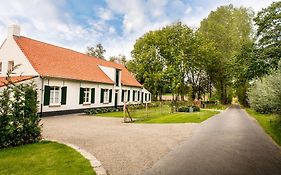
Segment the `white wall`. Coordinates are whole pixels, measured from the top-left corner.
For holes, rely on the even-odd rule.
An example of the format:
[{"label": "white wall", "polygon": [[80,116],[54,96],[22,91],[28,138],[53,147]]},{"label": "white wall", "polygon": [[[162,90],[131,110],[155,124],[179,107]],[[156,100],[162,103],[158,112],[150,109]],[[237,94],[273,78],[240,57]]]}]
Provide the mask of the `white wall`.
[{"label": "white wall", "polygon": [[[120,86],[117,88],[113,85],[107,84],[103,84],[87,82],[82,82],[70,80],[66,80],[53,78],[47,78],[49,79],[44,79],[43,83],[44,87],[45,85],[52,86],[57,86],[61,87],[66,86],[67,88],[67,94],[66,105],[54,106],[43,106],[43,112],[58,111],[62,110],[83,109],[99,107],[113,107],[115,104],[115,94],[116,90],[118,90],[118,106],[123,105],[123,102],[121,102],[122,90],[123,89],[126,90],[130,90],[131,95],[130,96],[130,104],[137,104],[141,103],[141,97],[139,101],[132,101],[133,99],[133,93],[132,95],[133,90],[140,91],[140,95],[143,90],[142,88],[134,87],[123,86],[121,90]],[[95,103],[93,104],[79,104],[79,99],[80,87],[85,88],[95,88]],[[100,103],[101,89],[112,89],[112,102],[110,103]],[[42,85],[39,85],[41,83],[38,83],[39,90],[40,91]],[[40,97],[41,92],[39,92],[39,98],[41,102],[41,95]],[[42,99],[42,104],[44,100],[45,99]]]},{"label": "white wall", "polygon": [[100,69],[115,83],[115,77],[116,69],[115,68],[102,66],[99,65]]},{"label": "white wall", "polygon": [[[52,86],[57,86],[62,87],[66,86],[67,88],[67,92],[66,105],[54,106],[48,105],[50,106],[43,106],[43,112],[57,111],[64,110],[81,109],[86,108],[105,107],[114,106],[114,91],[114,86],[109,84],[102,84],[86,82],[82,82],[69,80],[57,79],[53,78],[43,79],[43,85]],[[85,88],[95,88],[95,103],[93,104],[79,104],[80,88],[80,87]],[[100,103],[101,89],[111,89],[113,90],[112,97],[112,102],[110,103]],[[42,102],[44,101],[42,98]]]},{"label": "white wall", "polygon": [[0,62],[2,62],[2,71],[0,74],[0,76],[6,76],[6,75],[8,68],[8,61],[14,61],[14,65],[20,64],[21,66],[16,70],[14,72],[13,76],[20,75],[25,75],[30,76],[38,75],[38,74],[32,66],[21,50],[18,46],[13,37],[8,37],[0,49]]},{"label": "white wall", "polygon": [[[149,91],[148,91],[145,89],[141,87],[134,87],[126,86],[122,86],[123,91],[124,90],[128,90],[126,91],[130,90],[130,104],[140,104],[141,102],[142,96],[141,98],[142,92],[144,92],[143,97],[143,102],[151,102],[151,100],[149,100],[145,101],[145,93],[150,94]],[[138,102],[137,100],[133,101],[133,93],[134,89],[136,91],[140,91],[140,99]],[[124,104],[122,103],[121,103],[122,105]],[[121,94],[122,96],[122,91]]]}]

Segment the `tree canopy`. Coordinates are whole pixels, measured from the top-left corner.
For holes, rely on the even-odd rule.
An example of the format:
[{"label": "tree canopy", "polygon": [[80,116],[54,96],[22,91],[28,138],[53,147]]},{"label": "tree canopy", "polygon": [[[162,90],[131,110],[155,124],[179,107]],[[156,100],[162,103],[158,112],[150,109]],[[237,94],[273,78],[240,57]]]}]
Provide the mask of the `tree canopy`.
[{"label": "tree canopy", "polygon": [[90,56],[97,57],[95,58],[105,59],[104,56],[104,54],[106,51],[103,47],[101,43],[97,43],[95,47],[89,46],[87,48],[86,54]]},{"label": "tree canopy", "polygon": [[280,53],[281,47],[281,2],[273,2],[269,7],[265,8],[257,14],[257,15],[254,19],[255,22],[258,28],[257,31],[257,36],[259,51],[258,59],[256,60],[255,65],[257,67],[262,68],[260,72],[258,72],[257,76],[261,76],[264,74],[268,74],[270,70],[275,69],[278,67],[278,62],[280,61],[281,55],[281,51]]},{"label": "tree canopy", "polygon": [[192,99],[199,98],[208,91],[211,98],[212,92],[215,88],[222,103],[226,103],[230,101],[232,84],[234,80],[233,72],[235,71],[236,57],[240,52],[243,45],[253,42],[253,38],[252,21],[253,13],[249,10],[245,8],[234,8],[232,5],[219,7],[216,11],[211,12],[207,18],[202,21],[199,30],[193,30],[184,24],[179,22],[166,26],[158,30],[148,32],[138,39],[135,44],[132,53],[133,61],[135,69],[130,70],[135,73],[138,80],[142,83],[153,93],[155,98],[168,88],[175,96],[183,96],[188,93]]}]

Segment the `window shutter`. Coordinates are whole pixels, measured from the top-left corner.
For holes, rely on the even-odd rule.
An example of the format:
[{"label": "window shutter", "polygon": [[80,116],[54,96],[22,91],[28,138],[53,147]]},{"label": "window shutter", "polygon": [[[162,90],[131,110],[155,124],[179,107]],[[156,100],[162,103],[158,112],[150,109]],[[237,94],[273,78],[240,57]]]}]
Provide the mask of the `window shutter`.
[{"label": "window shutter", "polygon": [[95,88],[92,88],[91,91],[91,103],[95,103]]},{"label": "window shutter", "polygon": [[45,86],[44,89],[44,106],[46,106],[50,104],[50,86]]},{"label": "window shutter", "polygon": [[110,89],[109,92],[109,103],[113,102],[112,101],[112,89]]},{"label": "window shutter", "polygon": [[67,87],[62,87],[61,90],[61,104],[64,105],[66,104],[67,92]]},{"label": "window shutter", "polygon": [[84,88],[80,88],[79,102],[79,104],[83,104],[84,98]]},{"label": "window shutter", "polygon": [[135,101],[135,91],[133,91],[133,101]]},{"label": "window shutter", "polygon": [[140,91],[138,91],[138,101],[140,101]]},{"label": "window shutter", "polygon": [[124,102],[124,95],[125,91],[123,90],[122,89],[122,94],[121,101]]},{"label": "window shutter", "polygon": [[100,103],[103,103],[104,101],[104,89],[101,89]]},{"label": "window shutter", "polygon": [[128,90],[128,97],[127,101],[130,102],[130,90]]}]

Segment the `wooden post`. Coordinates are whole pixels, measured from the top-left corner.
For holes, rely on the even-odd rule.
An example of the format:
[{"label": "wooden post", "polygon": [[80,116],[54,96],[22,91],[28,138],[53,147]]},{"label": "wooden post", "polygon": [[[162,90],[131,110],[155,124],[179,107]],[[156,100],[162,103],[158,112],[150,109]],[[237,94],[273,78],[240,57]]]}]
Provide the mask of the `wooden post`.
[{"label": "wooden post", "polygon": [[[126,102],[124,102],[123,110],[124,122],[125,124],[127,122],[127,118],[131,119],[130,120],[130,122],[133,122],[133,120],[129,112]],[[127,112],[128,117],[126,115]]]},{"label": "wooden post", "polygon": [[123,108],[123,112],[124,122],[126,122],[126,101],[122,102],[124,103]]}]

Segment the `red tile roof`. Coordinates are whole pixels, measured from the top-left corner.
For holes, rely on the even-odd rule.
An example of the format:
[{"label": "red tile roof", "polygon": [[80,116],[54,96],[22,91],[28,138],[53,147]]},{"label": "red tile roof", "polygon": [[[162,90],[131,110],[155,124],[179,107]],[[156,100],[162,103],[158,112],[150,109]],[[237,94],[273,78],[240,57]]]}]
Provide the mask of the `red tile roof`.
[{"label": "red tile roof", "polygon": [[85,54],[68,49],[46,43],[25,37],[21,36],[20,37],[14,36],[15,41],[28,59],[36,71],[43,77],[51,77],[78,80],[111,84],[115,83],[98,67],[101,66],[111,67],[121,69],[121,82],[123,85],[140,87],[142,86],[130,73],[123,65],[117,63],[104,60],[92,57]]},{"label": "red tile roof", "polygon": [[[29,76],[11,76],[10,79],[11,82],[16,83],[21,82],[27,80],[29,80],[35,77]],[[0,87],[6,86],[5,85],[9,82],[5,79],[8,77],[0,77]]]}]

